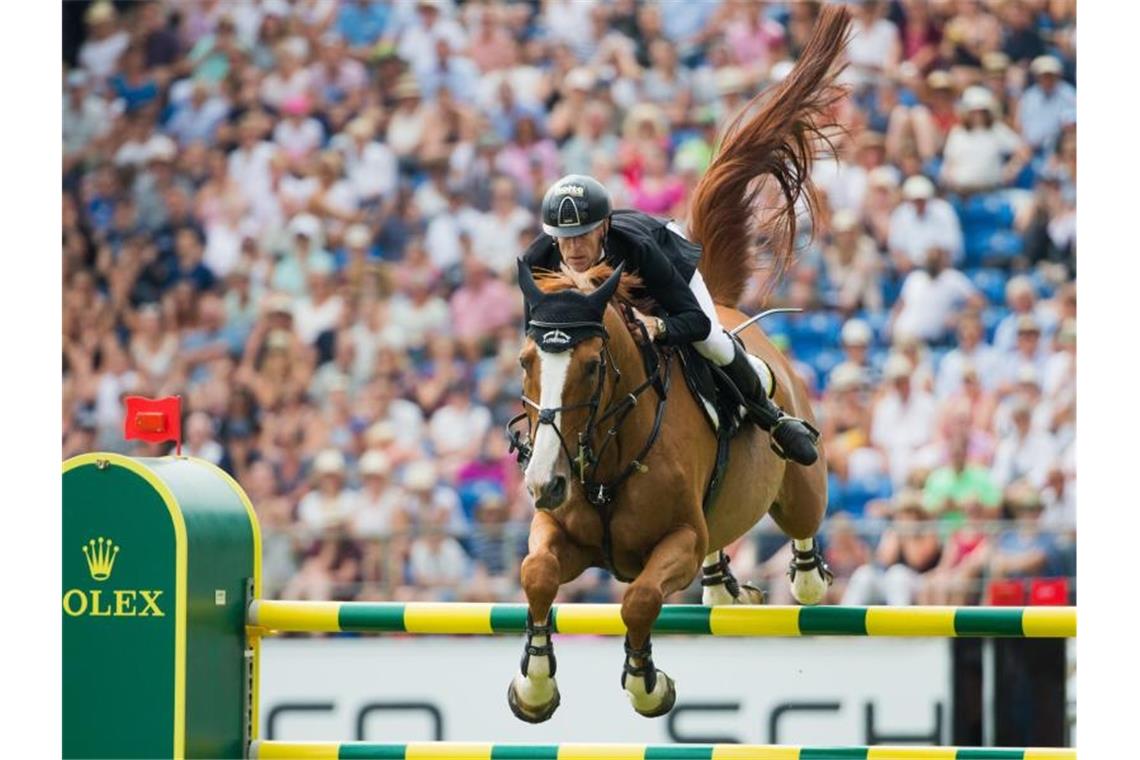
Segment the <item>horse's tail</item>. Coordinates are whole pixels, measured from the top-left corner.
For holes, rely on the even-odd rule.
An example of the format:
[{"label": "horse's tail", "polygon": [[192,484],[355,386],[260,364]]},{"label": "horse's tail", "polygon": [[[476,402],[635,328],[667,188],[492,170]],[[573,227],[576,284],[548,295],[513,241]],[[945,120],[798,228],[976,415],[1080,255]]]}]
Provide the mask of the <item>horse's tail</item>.
[{"label": "horse's tail", "polygon": [[[816,216],[818,199],[810,174],[813,159],[828,139],[821,131],[832,126],[826,122],[828,110],[844,93],[835,83],[840,68],[834,65],[845,44],[850,15],[842,6],[824,6],[802,56],[790,74],[775,88],[757,95],[727,128],[721,147],[693,193],[689,227],[693,238],[704,247],[699,268],[715,302],[735,307],[755,266],[753,243],[755,239],[754,205],[758,193],[770,181],[776,182],[778,201],[759,223],[760,236],[771,246],[772,267],[767,281],[769,288],[793,262],[798,202],[806,198],[811,215]],[[761,100],[759,110],[745,121],[746,114]]]}]

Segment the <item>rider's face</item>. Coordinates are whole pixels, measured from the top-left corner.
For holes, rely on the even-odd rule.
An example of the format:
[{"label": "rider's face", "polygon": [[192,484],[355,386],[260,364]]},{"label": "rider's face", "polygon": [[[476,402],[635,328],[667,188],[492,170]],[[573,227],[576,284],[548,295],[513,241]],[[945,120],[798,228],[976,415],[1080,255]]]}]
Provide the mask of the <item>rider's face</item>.
[{"label": "rider's face", "polygon": [[601,256],[602,241],[607,224],[603,224],[587,233],[574,237],[556,238],[561,255],[566,264],[578,272],[584,272],[597,263]]}]

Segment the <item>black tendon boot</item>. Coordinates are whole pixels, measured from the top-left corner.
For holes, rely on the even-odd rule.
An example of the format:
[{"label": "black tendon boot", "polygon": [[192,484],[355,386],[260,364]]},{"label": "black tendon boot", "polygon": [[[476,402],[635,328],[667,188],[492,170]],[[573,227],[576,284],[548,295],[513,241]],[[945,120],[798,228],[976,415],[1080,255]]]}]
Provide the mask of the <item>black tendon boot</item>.
[{"label": "black tendon boot", "polygon": [[818,457],[816,443],[819,437],[818,431],[805,421],[788,415],[768,397],[754,368],[741,345],[734,340],[735,352],[732,362],[722,368],[740,393],[749,419],[762,429],[770,433],[772,449],[780,456],[805,466],[813,464]]}]

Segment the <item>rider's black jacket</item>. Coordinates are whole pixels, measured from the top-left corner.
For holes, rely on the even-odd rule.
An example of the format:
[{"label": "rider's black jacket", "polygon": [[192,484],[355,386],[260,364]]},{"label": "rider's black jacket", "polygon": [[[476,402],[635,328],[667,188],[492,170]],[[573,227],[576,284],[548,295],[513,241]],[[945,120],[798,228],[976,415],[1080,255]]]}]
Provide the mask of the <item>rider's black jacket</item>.
[{"label": "rider's black jacket", "polygon": [[[696,268],[702,250],[698,245],[667,229],[666,222],[636,210],[614,210],[604,244],[604,262],[613,267],[625,261],[627,271],[638,275],[643,284],[645,293],[658,307],[656,315],[664,320],[666,328],[665,344],[682,345],[705,339],[712,325],[702,310],[688,284]],[[554,238],[541,232],[528,247],[522,258],[532,270],[536,268],[558,271],[562,262]],[[528,309],[524,327],[530,326]]]}]

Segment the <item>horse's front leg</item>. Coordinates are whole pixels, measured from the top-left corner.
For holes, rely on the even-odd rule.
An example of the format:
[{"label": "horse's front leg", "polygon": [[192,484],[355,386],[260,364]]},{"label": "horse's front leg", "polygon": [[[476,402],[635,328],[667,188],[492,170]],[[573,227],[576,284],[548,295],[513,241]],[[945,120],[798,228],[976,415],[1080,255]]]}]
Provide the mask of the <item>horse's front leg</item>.
[{"label": "horse's front leg", "polygon": [[673,680],[655,667],[651,654],[650,631],[659,614],[664,600],[668,595],[689,585],[699,570],[703,548],[696,530],[689,526],[681,526],[666,536],[653,550],[642,571],[627,589],[622,602],[621,616],[627,628],[622,683],[635,710],[646,717],[656,717],[666,714],[672,709],[676,696]]},{"label": "horse's front leg", "polygon": [[521,582],[528,601],[527,640],[519,673],[515,675],[508,689],[508,703],[515,716],[527,722],[538,723],[549,719],[561,701],[555,677],[556,665],[550,632],[549,613],[559,586],[575,578],[590,564],[586,553],[569,539],[562,527],[549,513],[540,511],[533,517],[528,540],[528,554],[521,564]]}]

